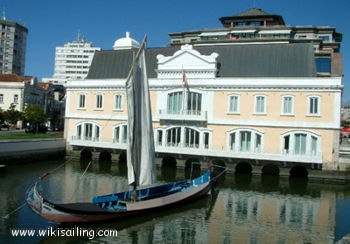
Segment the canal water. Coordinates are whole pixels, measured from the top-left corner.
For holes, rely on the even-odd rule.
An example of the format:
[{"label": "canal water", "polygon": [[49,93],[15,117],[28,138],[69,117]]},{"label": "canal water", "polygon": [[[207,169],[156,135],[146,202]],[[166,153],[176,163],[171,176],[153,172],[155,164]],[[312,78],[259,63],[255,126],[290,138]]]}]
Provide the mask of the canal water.
[{"label": "canal water", "polygon": [[[6,173],[0,174],[0,243],[140,243],[303,243],[333,243],[350,233],[350,190],[348,186],[312,183],[302,179],[291,180],[287,178],[237,175],[228,172],[220,178],[211,195],[184,206],[175,207],[169,210],[129,219],[96,224],[60,225],[43,220],[23,204],[26,189],[43,174],[47,172],[53,172],[43,183],[44,194],[53,202],[88,201],[95,195],[127,190],[126,164],[93,162],[84,174],[87,164],[76,161],[48,161],[38,163],[12,166],[8,168]],[[169,168],[157,168],[157,182],[167,182],[183,179],[189,175],[196,176],[200,171]],[[12,237],[17,230],[34,231],[34,236]],[[104,230],[104,236],[97,236],[97,230]],[[117,236],[111,236],[113,230],[117,230]],[[86,230],[85,234],[81,232],[77,230]],[[65,237],[59,236],[64,232]],[[44,236],[39,235],[40,230]]]}]

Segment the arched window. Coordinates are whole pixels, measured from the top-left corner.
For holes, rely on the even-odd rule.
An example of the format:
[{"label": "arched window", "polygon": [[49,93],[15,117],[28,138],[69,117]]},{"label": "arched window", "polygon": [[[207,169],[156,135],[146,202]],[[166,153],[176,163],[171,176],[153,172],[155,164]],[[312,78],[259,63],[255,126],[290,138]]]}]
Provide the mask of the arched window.
[{"label": "arched window", "polygon": [[200,133],[197,131],[191,128],[185,128],[185,147],[199,148],[199,139]]},{"label": "arched window", "polygon": [[282,150],[284,154],[297,155],[315,156],[319,153],[320,137],[316,135],[313,133],[305,131],[292,131],[294,132],[289,132],[282,135],[282,146],[283,150]]},{"label": "arched window", "polygon": [[173,127],[175,128],[168,129],[166,132],[166,142],[167,146],[179,146],[179,145],[181,141],[181,127]]},{"label": "arched window", "polygon": [[121,124],[114,127],[113,136],[113,142],[118,143],[126,143],[127,141],[127,125],[125,124]]},{"label": "arched window", "polygon": [[228,146],[230,150],[238,152],[247,152],[258,153],[262,152],[263,146],[263,134],[254,130],[248,129],[239,129],[233,131],[229,133],[229,139],[228,137],[229,142]]},{"label": "arched window", "polygon": [[203,129],[195,127],[185,127],[177,126],[179,127],[161,128],[156,129],[156,145],[159,146],[175,147],[192,148],[197,148],[206,149],[210,148],[211,132],[208,130],[203,128]]},{"label": "arched window", "polygon": [[80,140],[99,141],[100,139],[100,126],[95,123],[91,122],[85,122],[78,124],[76,127],[76,139]]}]

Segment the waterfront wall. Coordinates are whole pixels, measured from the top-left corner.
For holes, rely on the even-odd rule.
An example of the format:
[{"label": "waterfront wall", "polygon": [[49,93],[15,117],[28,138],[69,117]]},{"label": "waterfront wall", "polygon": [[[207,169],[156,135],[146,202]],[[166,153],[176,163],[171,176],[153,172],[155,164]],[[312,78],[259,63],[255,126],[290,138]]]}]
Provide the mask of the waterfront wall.
[{"label": "waterfront wall", "polygon": [[51,138],[47,139],[29,139],[7,140],[0,140],[0,164],[4,164],[6,165],[44,160],[58,158],[62,158],[65,154],[66,141],[62,138]]}]

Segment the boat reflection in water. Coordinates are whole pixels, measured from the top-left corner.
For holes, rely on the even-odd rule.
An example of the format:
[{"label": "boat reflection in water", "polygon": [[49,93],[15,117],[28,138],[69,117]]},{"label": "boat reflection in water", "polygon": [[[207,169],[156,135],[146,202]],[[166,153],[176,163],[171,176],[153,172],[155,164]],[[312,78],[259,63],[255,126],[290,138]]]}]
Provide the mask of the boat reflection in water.
[{"label": "boat reflection in water", "polygon": [[[83,237],[59,238],[64,243],[73,240],[111,242],[116,240],[127,243],[254,243],[332,243],[348,233],[336,233],[338,220],[336,216],[342,215],[346,216],[350,214],[349,210],[342,209],[343,213],[337,213],[337,202],[349,197],[349,192],[344,186],[338,186],[312,183],[298,179],[294,180],[283,178],[227,174],[220,178],[215,188],[217,194],[200,199],[189,205],[174,209],[170,209],[163,213],[153,213],[128,220],[85,225],[79,224],[80,228],[109,228],[118,230],[118,237],[96,237],[92,240]],[[97,161],[93,163],[82,178],[82,173],[86,168],[78,162],[70,162],[48,178],[43,185],[46,194],[51,200],[68,202],[75,201],[88,201],[90,196],[112,192],[129,190],[124,167],[113,162],[109,167],[99,165]],[[51,226],[59,229],[63,226],[44,221],[25,207],[6,220],[0,221],[1,235],[5,235],[5,240],[12,240],[9,236],[9,229],[20,226],[27,228],[45,228]],[[30,165],[25,165],[26,171],[13,171],[5,176],[1,189],[3,193],[3,199],[15,198],[14,193],[22,196],[25,185],[20,184],[21,189],[16,189],[15,184],[20,179],[28,184],[33,181],[33,174],[40,175],[42,171]],[[184,169],[166,168],[158,168],[157,180],[162,182],[184,179],[190,173]],[[8,200],[0,202],[3,217],[5,208],[9,212],[17,207],[12,201]],[[53,237],[47,237],[39,240],[37,236],[35,240],[51,241]],[[29,242],[35,239],[27,237]],[[349,228],[345,227],[349,233]]]}]

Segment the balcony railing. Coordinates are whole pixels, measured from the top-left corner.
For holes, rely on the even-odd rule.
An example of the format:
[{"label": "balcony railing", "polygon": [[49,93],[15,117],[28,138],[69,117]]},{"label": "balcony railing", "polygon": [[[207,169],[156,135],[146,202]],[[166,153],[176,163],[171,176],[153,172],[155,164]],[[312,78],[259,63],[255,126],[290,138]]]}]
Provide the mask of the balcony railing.
[{"label": "balcony railing", "polygon": [[[219,157],[244,159],[261,160],[266,160],[286,162],[316,163],[322,163],[322,152],[312,152],[301,155],[290,151],[287,153],[286,151],[264,152],[259,148],[259,150],[253,150],[245,152],[224,147],[214,147],[209,145],[193,144],[170,143],[164,146],[157,144],[155,148],[157,153],[182,154],[197,156]],[[121,149],[125,150],[127,148],[127,144],[121,141],[117,142],[112,139],[90,138],[73,136],[69,142],[73,146],[94,147],[116,149]]]},{"label": "balcony railing", "polygon": [[92,137],[82,137],[72,136],[72,137],[69,143],[73,146],[93,147],[105,148],[116,149],[125,149],[127,148],[127,144],[123,140],[105,139],[98,138]]},{"label": "balcony railing", "polygon": [[158,116],[160,120],[172,120],[199,121],[206,122],[207,120],[207,111],[189,110],[181,110],[177,111],[165,110],[159,110],[159,112]]}]

